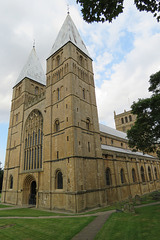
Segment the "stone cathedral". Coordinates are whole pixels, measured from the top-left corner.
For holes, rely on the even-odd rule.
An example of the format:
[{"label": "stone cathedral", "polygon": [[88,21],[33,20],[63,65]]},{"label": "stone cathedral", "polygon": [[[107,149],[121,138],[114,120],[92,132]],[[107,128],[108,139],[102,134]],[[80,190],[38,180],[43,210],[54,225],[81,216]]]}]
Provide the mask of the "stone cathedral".
[{"label": "stone cathedral", "polygon": [[10,116],[4,173],[2,197],[2,202],[18,205],[26,205],[31,204],[41,208],[52,209],[61,209],[73,212],[79,212],[99,206],[104,206],[113,202],[126,199],[130,196],[141,195],[155,190],[160,189],[160,163],[158,159],[153,156],[137,152],[132,152],[128,147],[126,134],[106,126],[99,124],[97,112],[93,69],[92,64],[92,60],[85,45],[82,40],[76,27],[69,14],[68,14],[61,28],[47,60],[46,78],[41,66],[34,47],[13,88],[13,92]]}]

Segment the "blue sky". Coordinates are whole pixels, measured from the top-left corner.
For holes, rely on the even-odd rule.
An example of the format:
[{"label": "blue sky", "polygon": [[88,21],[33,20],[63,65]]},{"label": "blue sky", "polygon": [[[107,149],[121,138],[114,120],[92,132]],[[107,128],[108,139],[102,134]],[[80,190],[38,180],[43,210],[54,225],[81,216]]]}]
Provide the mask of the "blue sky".
[{"label": "blue sky", "polygon": [[131,103],[139,98],[148,97],[148,81],[150,75],[160,70],[160,46],[159,42],[160,36],[160,25],[150,13],[140,13],[133,4],[134,0],[126,0],[124,13],[111,23],[99,23],[87,24],[82,18],[80,7],[76,4],[76,0],[61,0],[57,1],[49,0],[27,0],[6,0],[0,2],[0,37],[1,41],[0,48],[0,77],[1,81],[0,96],[0,161],[4,164],[7,134],[12,93],[12,89],[17,79],[19,74],[25,63],[32,48],[34,39],[36,42],[36,50],[45,72],[45,63],[56,37],[64,21],[67,14],[67,2],[70,6],[70,14],[93,60],[95,82],[99,121],[109,126],[114,127],[114,116],[113,112],[120,113],[124,111],[124,109],[129,110]]}]

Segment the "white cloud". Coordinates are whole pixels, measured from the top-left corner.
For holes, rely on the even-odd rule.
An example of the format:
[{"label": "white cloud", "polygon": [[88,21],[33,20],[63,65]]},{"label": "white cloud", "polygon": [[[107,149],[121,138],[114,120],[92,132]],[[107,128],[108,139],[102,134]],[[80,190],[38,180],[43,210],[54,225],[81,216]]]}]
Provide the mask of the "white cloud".
[{"label": "white cloud", "polygon": [[103,84],[97,89],[97,98],[99,114],[101,121],[105,122],[111,126],[115,125],[114,124],[113,119],[113,112],[115,109],[117,113],[123,112],[124,109],[129,109],[131,103],[139,98],[144,98],[150,95],[148,92],[148,88],[149,84],[148,82],[150,75],[160,70],[160,57],[158,53],[160,33],[154,35],[150,37],[146,36],[139,38],[135,39],[134,49],[126,55],[125,60],[113,66],[114,73],[111,76],[110,81],[104,80]]}]

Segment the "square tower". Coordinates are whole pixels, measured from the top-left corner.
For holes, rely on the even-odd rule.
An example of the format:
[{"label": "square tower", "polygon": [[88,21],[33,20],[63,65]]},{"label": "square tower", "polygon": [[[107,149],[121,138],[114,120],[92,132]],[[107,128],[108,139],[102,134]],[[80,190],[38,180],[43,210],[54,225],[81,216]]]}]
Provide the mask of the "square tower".
[{"label": "square tower", "polygon": [[[50,56],[47,60],[46,101],[46,124],[44,122],[45,144],[44,148],[45,154],[44,172],[51,168],[50,177],[52,184],[48,182],[45,187],[50,189],[52,195],[50,204],[54,208],[64,208],[71,211],[78,212],[88,208],[102,205],[106,202],[104,188],[103,164],[100,141],[100,136],[97,111],[92,61],[86,48],[69,14],[62,27],[52,48]],[[57,180],[60,174],[63,179],[63,185]]]}]

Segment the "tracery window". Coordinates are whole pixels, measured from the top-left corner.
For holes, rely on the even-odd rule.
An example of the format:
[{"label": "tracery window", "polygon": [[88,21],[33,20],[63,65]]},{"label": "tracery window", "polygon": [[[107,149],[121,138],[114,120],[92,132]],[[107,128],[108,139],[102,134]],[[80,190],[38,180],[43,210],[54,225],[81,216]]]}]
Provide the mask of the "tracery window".
[{"label": "tracery window", "polygon": [[106,171],[106,185],[111,185],[112,183],[111,175],[111,171],[110,168],[107,168]]},{"label": "tracery window", "polygon": [[141,168],[141,176],[142,182],[146,182],[145,181],[144,169],[142,165]]},{"label": "tracery window", "polygon": [[61,171],[59,169],[56,173],[56,189],[63,189],[63,176]]},{"label": "tracery window", "polygon": [[148,165],[148,169],[149,181],[152,181],[151,169]]},{"label": "tracery window", "polygon": [[136,182],[136,173],[134,168],[132,168],[132,176],[133,182]]},{"label": "tracery window", "polygon": [[31,170],[40,169],[42,168],[42,164],[43,146],[43,117],[39,110],[33,110],[29,115],[26,121],[24,133],[24,170],[27,171]]},{"label": "tracery window", "polygon": [[10,175],[9,182],[9,188],[12,189],[13,189],[13,177],[14,176]]},{"label": "tracery window", "polygon": [[122,184],[125,183],[125,177],[124,170],[123,167],[120,171],[121,182]]}]

